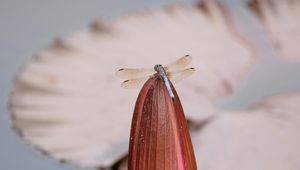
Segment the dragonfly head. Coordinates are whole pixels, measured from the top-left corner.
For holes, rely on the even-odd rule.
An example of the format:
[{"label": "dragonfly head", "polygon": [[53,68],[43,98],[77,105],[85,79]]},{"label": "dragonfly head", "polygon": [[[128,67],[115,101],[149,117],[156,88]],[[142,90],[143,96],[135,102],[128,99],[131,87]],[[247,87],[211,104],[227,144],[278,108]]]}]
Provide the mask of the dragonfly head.
[{"label": "dragonfly head", "polygon": [[158,64],[154,66],[154,70],[158,72],[160,72],[163,68],[164,67],[160,64]]}]

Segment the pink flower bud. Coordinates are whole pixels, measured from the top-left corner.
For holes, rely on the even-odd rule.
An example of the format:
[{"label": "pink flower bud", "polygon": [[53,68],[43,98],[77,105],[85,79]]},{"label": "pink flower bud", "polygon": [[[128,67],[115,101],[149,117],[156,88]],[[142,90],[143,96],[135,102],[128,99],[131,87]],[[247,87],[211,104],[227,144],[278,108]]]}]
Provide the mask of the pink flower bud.
[{"label": "pink flower bud", "polygon": [[129,152],[128,165],[128,170],[196,170],[197,168],[192,144],[187,124],[181,104],[177,94],[172,84],[171,84],[173,92],[175,96],[175,100],[173,101],[163,81],[156,76],[149,79],[142,88],[136,102],[131,128]]}]

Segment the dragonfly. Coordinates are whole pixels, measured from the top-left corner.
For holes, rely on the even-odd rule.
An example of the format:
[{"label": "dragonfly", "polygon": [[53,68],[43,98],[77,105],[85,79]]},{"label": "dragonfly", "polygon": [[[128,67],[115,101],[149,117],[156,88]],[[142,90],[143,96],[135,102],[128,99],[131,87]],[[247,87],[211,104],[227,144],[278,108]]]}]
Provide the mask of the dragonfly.
[{"label": "dragonfly", "polygon": [[183,79],[188,77],[194,73],[195,69],[191,67],[192,68],[185,68],[191,63],[192,59],[193,58],[189,55],[185,55],[177,60],[165,66],[160,65],[162,64],[157,64],[152,68],[123,68],[118,70],[116,74],[118,77],[128,79],[122,82],[121,86],[124,88],[129,89],[141,87],[151,76],[158,76],[164,83],[173,101],[175,100],[175,97],[170,84],[170,80],[173,83],[177,83]]}]

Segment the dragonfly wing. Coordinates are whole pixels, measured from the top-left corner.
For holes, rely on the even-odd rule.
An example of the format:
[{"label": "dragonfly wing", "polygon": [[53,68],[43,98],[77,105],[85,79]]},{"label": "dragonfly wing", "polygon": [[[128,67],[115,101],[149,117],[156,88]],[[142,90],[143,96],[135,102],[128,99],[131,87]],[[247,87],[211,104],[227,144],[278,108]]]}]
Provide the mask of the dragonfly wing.
[{"label": "dragonfly wing", "polygon": [[134,79],[142,77],[149,77],[149,76],[154,74],[156,73],[154,69],[146,68],[135,69],[127,68],[121,68],[123,69],[119,69],[116,73],[117,76],[121,78],[132,79]]},{"label": "dragonfly wing", "polygon": [[149,77],[149,76],[147,77],[138,78],[134,79],[126,80],[120,85],[124,88],[129,89],[133,89],[141,87],[146,81]]},{"label": "dragonfly wing", "polygon": [[178,71],[183,69],[187,66],[189,65],[192,60],[192,57],[188,55],[186,55],[182,57],[177,60],[176,61],[169,64],[165,67],[168,72]]},{"label": "dragonfly wing", "polygon": [[173,83],[176,83],[182,80],[183,79],[184,79],[191,75],[195,72],[195,69],[193,68],[189,68],[187,69],[175,72],[168,72],[168,76],[169,80]]}]

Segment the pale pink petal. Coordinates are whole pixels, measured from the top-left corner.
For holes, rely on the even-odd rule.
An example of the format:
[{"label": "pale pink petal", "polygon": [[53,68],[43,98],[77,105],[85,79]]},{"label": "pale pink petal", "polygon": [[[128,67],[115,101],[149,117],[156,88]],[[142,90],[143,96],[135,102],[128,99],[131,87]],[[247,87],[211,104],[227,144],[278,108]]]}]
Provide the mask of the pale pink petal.
[{"label": "pale pink petal", "polygon": [[294,0],[251,0],[249,3],[249,7],[258,15],[265,27],[270,37],[273,42],[275,48],[285,57],[289,59],[300,60],[300,51],[299,47],[300,39],[300,24],[299,20],[300,16],[300,1]]},{"label": "pale pink petal", "polygon": [[206,170],[279,170],[298,170],[300,166],[300,115],[300,92],[272,97],[254,106],[250,110],[240,111],[224,112],[220,111],[220,115],[208,124],[204,129],[194,136],[195,153],[197,154],[198,165],[199,169]]}]

